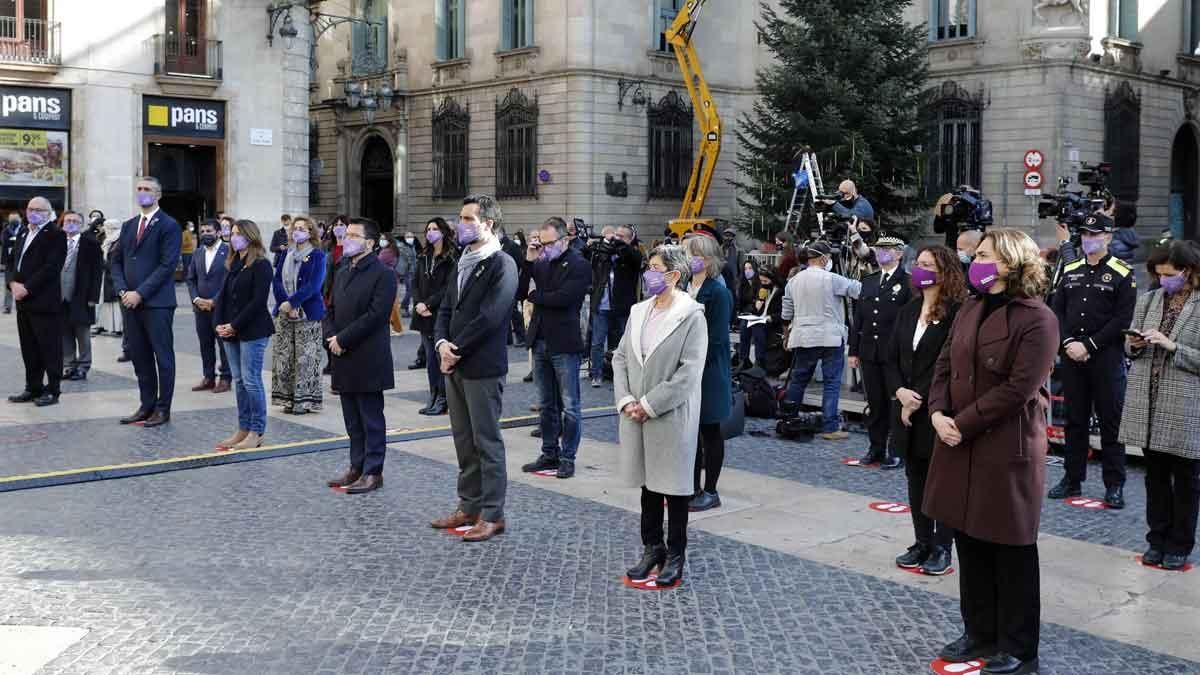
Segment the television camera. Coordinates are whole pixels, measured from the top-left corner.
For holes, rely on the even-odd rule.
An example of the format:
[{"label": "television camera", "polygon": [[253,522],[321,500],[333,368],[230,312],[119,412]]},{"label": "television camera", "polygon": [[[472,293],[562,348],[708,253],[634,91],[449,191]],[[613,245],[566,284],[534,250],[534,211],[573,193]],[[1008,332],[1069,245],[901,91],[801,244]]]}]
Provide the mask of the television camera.
[{"label": "television camera", "polygon": [[1077,176],[1077,182],[1088,189],[1087,194],[1082,191],[1072,191],[1067,188],[1071,183],[1070,178],[1065,176],[1058,179],[1058,192],[1051,195],[1043,195],[1038,205],[1038,214],[1040,218],[1052,218],[1066,225],[1073,241],[1078,240],[1078,229],[1088,216],[1112,203],[1113,198],[1107,186],[1112,167],[1111,163],[1102,162],[1092,165],[1083,162]]},{"label": "television camera", "polygon": [[994,222],[992,201],[984,198],[983,193],[978,189],[964,185],[940,199],[935,213],[934,226],[936,232],[975,230],[984,230]]}]

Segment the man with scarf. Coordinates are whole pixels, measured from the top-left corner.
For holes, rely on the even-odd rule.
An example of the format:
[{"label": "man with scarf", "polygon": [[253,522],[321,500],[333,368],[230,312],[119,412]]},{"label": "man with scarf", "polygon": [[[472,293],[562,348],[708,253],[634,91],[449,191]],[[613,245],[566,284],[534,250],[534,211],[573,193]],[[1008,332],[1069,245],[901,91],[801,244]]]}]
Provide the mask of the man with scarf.
[{"label": "man with scarf", "polygon": [[469,542],[485,541],[504,531],[504,504],[507,480],[505,450],[500,428],[503,384],[508,370],[506,330],[518,284],[517,264],[503,251],[495,230],[501,220],[501,208],[492,196],[478,194],[465,197],[456,228],[457,241],[463,247],[456,274],[439,307],[434,334],[435,346],[446,381],[446,394],[459,468],[458,488],[459,506],[451,515],[431,521],[434,528],[453,529],[468,525],[472,526],[462,539]]}]

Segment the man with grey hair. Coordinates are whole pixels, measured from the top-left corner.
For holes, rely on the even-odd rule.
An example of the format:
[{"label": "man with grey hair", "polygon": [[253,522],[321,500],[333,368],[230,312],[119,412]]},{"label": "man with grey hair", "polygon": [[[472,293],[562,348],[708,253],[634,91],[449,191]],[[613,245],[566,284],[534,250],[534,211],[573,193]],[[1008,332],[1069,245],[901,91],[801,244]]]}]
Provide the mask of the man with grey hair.
[{"label": "man with grey hair", "polygon": [[27,227],[20,231],[14,245],[12,269],[7,282],[17,306],[17,327],[25,373],[25,390],[7,399],[14,403],[34,402],[38,407],[56,404],[59,399],[63,365],[61,276],[67,252],[66,237],[54,224],[55,213],[47,198],[38,196],[29,201],[26,210]]},{"label": "man with grey hair", "polygon": [[505,448],[500,428],[503,385],[508,369],[506,330],[519,277],[514,260],[503,252],[495,231],[502,217],[499,204],[489,195],[470,195],[464,199],[456,229],[457,241],[464,248],[439,309],[434,332],[435,348],[446,376],[446,396],[459,468],[458,488],[459,506],[453,514],[432,521],[433,528],[453,530],[468,525],[473,527],[462,537],[469,542],[485,541],[505,531],[504,505],[507,482]]}]

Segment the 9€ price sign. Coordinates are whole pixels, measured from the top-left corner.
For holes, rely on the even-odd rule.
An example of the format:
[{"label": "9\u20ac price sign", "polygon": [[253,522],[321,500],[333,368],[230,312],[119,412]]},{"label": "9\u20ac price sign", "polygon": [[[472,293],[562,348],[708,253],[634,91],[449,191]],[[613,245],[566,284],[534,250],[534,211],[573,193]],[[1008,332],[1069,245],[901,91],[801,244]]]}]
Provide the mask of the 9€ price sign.
[{"label": "9\u20ac price sign", "polygon": [[1023,183],[1026,195],[1039,195],[1044,181],[1041,169],[1044,164],[1045,157],[1041,151],[1036,149],[1032,149],[1024,152],[1023,161],[1025,171],[1023,179]]}]

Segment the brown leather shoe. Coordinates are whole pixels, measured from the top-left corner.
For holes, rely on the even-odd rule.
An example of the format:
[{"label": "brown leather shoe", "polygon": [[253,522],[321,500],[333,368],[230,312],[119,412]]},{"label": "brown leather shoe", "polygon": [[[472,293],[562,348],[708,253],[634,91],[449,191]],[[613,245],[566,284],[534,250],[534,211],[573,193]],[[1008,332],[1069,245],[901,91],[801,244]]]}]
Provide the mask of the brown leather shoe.
[{"label": "brown leather shoe", "polygon": [[452,529],[460,527],[464,525],[475,525],[479,520],[479,515],[469,515],[460,510],[457,510],[448,516],[431,521],[431,527],[438,529]]},{"label": "brown leather shoe", "polygon": [[496,522],[490,522],[480,519],[463,537],[463,541],[476,542],[486,541],[504,532],[505,526],[503,519]]},{"label": "brown leather shoe", "polygon": [[198,384],[192,387],[191,390],[194,392],[209,390],[213,388],[215,384],[214,380],[205,378]]},{"label": "brown leather shoe", "polygon": [[152,416],[152,411],[140,409],[129,416],[120,419],[119,422],[123,425],[142,423]]},{"label": "brown leather shoe", "polygon": [[373,491],[379,489],[383,484],[383,480],[381,475],[363,475],[358,480],[344,488],[345,494],[361,494]]},{"label": "brown leather shoe", "polygon": [[230,380],[218,379],[212,389],[212,393],[223,393],[231,391],[231,385]]},{"label": "brown leather shoe", "polygon": [[335,488],[345,487],[358,481],[361,476],[361,472],[350,468],[346,473],[339,477],[332,479],[327,482],[328,487]]},{"label": "brown leather shoe", "polygon": [[162,411],[156,411],[145,420],[143,424],[143,428],[152,428],[166,424],[170,419],[170,414]]}]

